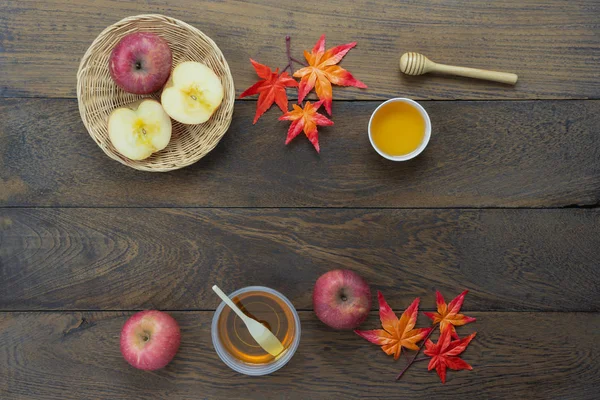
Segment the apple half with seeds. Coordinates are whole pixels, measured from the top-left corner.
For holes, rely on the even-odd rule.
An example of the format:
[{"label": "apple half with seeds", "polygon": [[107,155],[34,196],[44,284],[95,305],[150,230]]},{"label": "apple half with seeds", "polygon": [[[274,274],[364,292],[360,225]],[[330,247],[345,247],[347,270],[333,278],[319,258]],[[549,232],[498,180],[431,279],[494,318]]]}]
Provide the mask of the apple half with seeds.
[{"label": "apple half with seeds", "polygon": [[224,96],[224,90],[220,79],[213,70],[201,63],[188,61],[176,66],[162,92],[161,102],[167,114],[173,119],[184,124],[199,124],[207,122],[220,105]]},{"label": "apple half with seeds", "polygon": [[152,99],[143,99],[129,105],[116,109],[110,114],[108,122],[108,130],[110,141],[119,153],[132,160],[142,160],[163,149],[167,146],[171,138],[172,122],[160,103]]}]

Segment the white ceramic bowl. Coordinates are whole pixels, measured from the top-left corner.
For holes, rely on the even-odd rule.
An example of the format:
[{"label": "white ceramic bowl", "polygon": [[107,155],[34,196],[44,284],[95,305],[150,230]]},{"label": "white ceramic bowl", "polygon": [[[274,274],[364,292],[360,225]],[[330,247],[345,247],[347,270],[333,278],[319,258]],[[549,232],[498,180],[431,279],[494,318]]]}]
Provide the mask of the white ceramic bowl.
[{"label": "white ceramic bowl", "polygon": [[[412,159],[421,153],[426,147],[429,142],[431,135],[431,122],[429,116],[424,108],[416,102],[407,98],[394,98],[389,100],[388,100],[378,106],[373,113],[369,121],[368,132],[370,142],[373,148],[384,158],[394,161],[404,161]],[[387,154],[379,149],[373,141],[371,128],[372,122],[374,117],[382,107],[391,102],[404,102],[409,104],[419,111],[425,121],[425,132],[423,140],[419,147],[412,152],[401,156],[394,156]]]}]

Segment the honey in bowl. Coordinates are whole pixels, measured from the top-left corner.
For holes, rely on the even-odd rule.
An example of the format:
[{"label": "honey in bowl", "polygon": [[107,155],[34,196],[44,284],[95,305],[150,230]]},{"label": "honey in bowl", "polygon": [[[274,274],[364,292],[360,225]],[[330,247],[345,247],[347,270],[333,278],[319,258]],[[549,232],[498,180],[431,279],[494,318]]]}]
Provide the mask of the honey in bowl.
[{"label": "honey in bowl", "polygon": [[251,364],[266,364],[274,361],[285,353],[294,340],[297,333],[296,324],[293,312],[282,299],[270,293],[263,291],[249,291],[235,296],[232,300],[245,314],[263,324],[277,337],[284,347],[283,353],[275,358],[259,346],[250,334],[244,323],[229,307],[225,307],[219,317],[217,326],[220,341],[224,349],[235,358],[243,362]]},{"label": "honey in bowl", "polygon": [[428,140],[429,128],[428,120],[424,117],[425,111],[416,103],[407,99],[400,99],[396,100],[392,100],[382,104],[374,113],[370,122],[370,136],[372,143],[378,152],[385,157],[399,157],[398,161],[402,160],[401,157],[406,156],[414,152],[421,147],[424,142]]}]

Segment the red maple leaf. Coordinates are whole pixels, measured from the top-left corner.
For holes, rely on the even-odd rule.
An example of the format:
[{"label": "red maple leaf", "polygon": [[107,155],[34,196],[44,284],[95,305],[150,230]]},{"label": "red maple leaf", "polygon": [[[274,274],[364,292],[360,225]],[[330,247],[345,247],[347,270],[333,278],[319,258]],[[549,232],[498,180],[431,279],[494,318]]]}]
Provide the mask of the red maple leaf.
[{"label": "red maple leaf", "polygon": [[324,101],[319,101],[313,105],[310,101],[306,101],[304,108],[302,108],[294,103],[293,110],[286,113],[278,119],[281,120],[288,120],[292,122],[288,131],[287,138],[285,143],[286,145],[300,133],[303,131],[319,154],[320,150],[318,139],[318,133],[317,126],[330,126],[335,124],[325,116],[316,112]]},{"label": "red maple leaf", "polygon": [[250,59],[251,62],[255,69],[258,76],[262,79],[243,92],[239,97],[242,98],[253,95],[259,94],[257,105],[257,110],[253,121],[253,125],[257,122],[261,115],[265,113],[272,105],[274,101],[285,114],[288,110],[288,99],[285,87],[298,87],[298,82],[289,76],[287,72],[279,73],[278,67],[274,72],[267,66]]},{"label": "red maple leaf", "polygon": [[342,59],[352,48],[356,46],[356,42],[346,44],[334,47],[325,51],[325,35],[322,35],[310,53],[307,51],[303,52],[309,65],[295,72],[294,77],[301,78],[298,95],[298,103],[301,103],[307,94],[314,88],[319,99],[323,101],[327,113],[331,116],[332,94],[332,84],[343,86],[353,86],[361,88],[368,88],[365,84],[352,76],[350,72],[337,65]]},{"label": "red maple leaf", "polygon": [[426,349],[423,354],[431,357],[428,367],[429,371],[435,368],[442,382],[445,383],[446,379],[446,369],[449,368],[453,370],[472,370],[472,366],[457,356],[463,353],[470,342],[475,337],[476,333],[470,335],[463,339],[451,341],[451,324],[446,329],[442,331],[437,343],[435,345],[430,339],[425,342]]},{"label": "red maple leaf", "polygon": [[461,326],[476,320],[476,318],[466,316],[458,313],[464,301],[465,296],[469,290],[465,290],[448,304],[446,304],[442,294],[438,291],[436,291],[436,296],[437,312],[423,312],[426,316],[433,320],[433,324],[440,323],[440,331],[443,332],[448,328],[452,337],[458,340],[458,336],[455,329],[455,326]]},{"label": "red maple leaf", "polygon": [[389,355],[394,355],[394,359],[398,359],[401,353],[402,347],[413,350],[421,349],[416,344],[428,335],[433,328],[420,328],[414,329],[417,319],[418,311],[418,307],[420,299],[416,298],[413,302],[403,313],[399,319],[385,300],[381,292],[378,291],[379,308],[381,324],[383,329],[367,330],[368,331],[355,330],[354,332],[370,342],[381,346],[383,351]]}]

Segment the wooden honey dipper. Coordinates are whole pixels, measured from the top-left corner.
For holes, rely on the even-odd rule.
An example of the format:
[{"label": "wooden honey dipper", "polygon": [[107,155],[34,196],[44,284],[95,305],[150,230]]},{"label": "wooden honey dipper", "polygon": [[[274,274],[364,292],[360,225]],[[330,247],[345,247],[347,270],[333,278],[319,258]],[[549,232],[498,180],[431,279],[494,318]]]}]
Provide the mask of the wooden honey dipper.
[{"label": "wooden honey dipper", "polygon": [[413,52],[409,52],[402,55],[399,63],[401,72],[413,76],[425,74],[431,72],[435,72],[493,81],[512,85],[516,84],[518,78],[517,74],[463,67],[440,64],[434,62],[430,60],[425,56],[421,54]]}]

